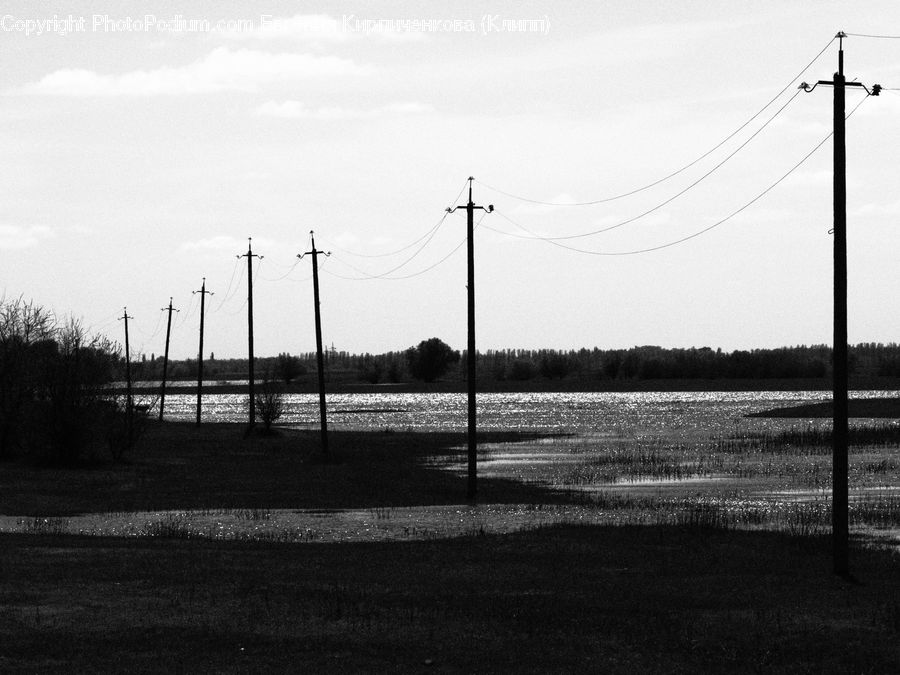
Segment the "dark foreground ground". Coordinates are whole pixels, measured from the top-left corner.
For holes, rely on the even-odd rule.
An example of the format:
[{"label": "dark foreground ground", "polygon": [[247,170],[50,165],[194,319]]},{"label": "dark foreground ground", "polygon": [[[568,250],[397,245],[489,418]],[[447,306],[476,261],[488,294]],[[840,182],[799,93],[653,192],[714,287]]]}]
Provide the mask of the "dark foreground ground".
[{"label": "dark foreground ground", "polygon": [[[701,527],[558,527],[506,535],[472,536],[451,540],[384,543],[284,544],[153,538],[121,539],[49,535],[0,535],[0,672],[335,672],[827,672],[896,673],[900,664],[900,558],[854,541],[850,563],[857,582],[832,575],[829,539],[699,528]],[[0,464],[0,513],[42,515],[152,508],[357,506],[463,502],[466,479],[422,466],[421,459],[447,452],[462,442],[462,437],[418,434],[335,434],[332,459],[319,457],[315,434],[288,432],[277,438],[243,437],[236,426],[161,425],[150,429],[128,463],[65,469],[39,468],[16,462]],[[509,483],[482,481],[482,500],[537,503],[565,497]]]},{"label": "dark foreground ground", "polygon": [[853,550],[856,584],[831,575],[827,541],[820,539],[799,540],[780,535],[647,527],[563,527],[502,536],[478,536],[445,541],[368,544],[249,545],[181,540],[132,540],[20,535],[0,537],[0,670],[4,672],[334,672],[733,672],[896,673],[900,658],[900,563],[885,552]]}]

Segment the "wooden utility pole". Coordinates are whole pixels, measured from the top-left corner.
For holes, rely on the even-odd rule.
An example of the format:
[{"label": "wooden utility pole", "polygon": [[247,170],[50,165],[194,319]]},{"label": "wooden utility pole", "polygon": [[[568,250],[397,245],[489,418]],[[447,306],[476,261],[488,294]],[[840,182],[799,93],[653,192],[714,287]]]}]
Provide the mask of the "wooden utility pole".
[{"label": "wooden utility pole", "polygon": [[246,434],[249,434],[255,425],[255,392],[254,387],[255,383],[254,364],[254,338],[253,305],[252,266],[252,260],[255,256],[261,260],[263,256],[259,256],[252,253],[252,238],[248,238],[248,250],[246,254],[237,256],[239,260],[242,256],[247,258],[248,290],[248,352],[249,404],[248,408],[249,412],[248,426]]},{"label": "wooden utility pole", "polygon": [[312,255],[314,302],[315,330],[316,342],[320,416],[321,441],[323,454],[328,454],[328,442],[324,372],[324,360],[321,329],[319,289],[317,255],[322,254],[328,257],[331,253],[315,249],[314,232],[310,230],[311,244],[311,250],[297,257],[302,259],[305,255]]},{"label": "wooden utility pole", "polygon": [[161,310],[168,311],[167,329],[165,347],[160,396],[159,416],[159,420],[163,422],[164,407],[166,387],[168,359],[169,351],[172,316],[172,311],[181,311],[173,308],[171,296],[168,307]]},{"label": "wooden utility pole", "polygon": [[833,157],[833,310],[834,314],[833,337],[833,466],[832,501],[833,568],[836,574],[849,576],[848,454],[849,416],[848,392],[849,388],[847,311],[847,247],[846,192],[845,91],[847,86],[863,88],[869,95],[879,95],[881,85],[874,85],[871,91],[859,82],[847,82],[844,75],[842,42],[847,34],[839,32],[838,70],[831,81],[820,80],[812,87],[803,82],[799,87],[810,93],[818,84],[832,86],[834,90],[833,111],[834,140]]},{"label": "wooden utility pole", "polygon": [[474,230],[474,210],[479,209],[489,212],[493,211],[493,204],[486,207],[474,205],[472,194],[473,177],[469,177],[469,198],[467,204],[447,209],[450,214],[458,208],[465,208],[467,213],[467,304],[468,308],[467,353],[468,417],[468,466],[467,497],[471,502],[477,499],[477,448],[476,433],[477,429],[476,412],[476,361],[477,357],[475,334]]},{"label": "wooden utility pole", "polygon": [[201,425],[202,396],[203,372],[204,334],[205,306],[205,294],[214,295],[205,289],[205,278],[204,276],[200,291],[193,291],[194,294],[201,293],[200,327],[199,336],[198,367],[197,404],[196,409],[196,424]]},{"label": "wooden utility pole", "polygon": [[124,320],[125,340],[126,383],[126,418],[128,445],[130,447],[133,436],[133,396],[132,381],[130,363],[130,346],[129,341],[128,318],[135,318],[127,314],[127,306],[123,310],[123,317],[119,320]]}]

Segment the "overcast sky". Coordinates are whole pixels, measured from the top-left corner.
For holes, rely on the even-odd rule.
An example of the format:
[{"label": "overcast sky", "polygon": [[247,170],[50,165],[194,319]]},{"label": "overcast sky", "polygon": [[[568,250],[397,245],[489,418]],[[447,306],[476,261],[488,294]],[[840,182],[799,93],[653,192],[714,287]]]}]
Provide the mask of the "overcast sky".
[{"label": "overcast sky", "polygon": [[[398,351],[435,335],[462,349],[466,335],[465,210],[442,218],[446,207],[465,203],[466,177],[474,175],[474,202],[496,206],[475,231],[478,349],[660,346],[746,348],[831,342],[831,140],[779,184],[728,221],[679,244],[639,254],[617,255],[668,244],[708,228],[747,205],[797,165],[832,129],[832,89],[796,94],[799,81],[830,80],[837,66],[836,32],[900,36],[900,4],[887,2],[657,2],[355,2],[192,2],[162,3],[98,2],[4,2],[0,14],[0,287],[6,298],[24,296],[123,342],[122,307],[128,305],[133,351],[162,354],[165,336],[164,306],[174,297],[173,357],[196,356],[201,278],[208,288],[205,346],[219,358],[246,354],[246,253],[248,236],[263,259],[253,265],[256,355],[314,350],[311,259],[295,257],[309,249],[309,231],[331,256],[320,267],[324,342],[350,352]],[[850,341],[900,341],[900,90],[867,99],[847,122]],[[900,88],[900,40],[852,36],[844,40],[847,80]],[[624,198],[588,206],[549,206],[518,199],[560,203],[597,201],[645,187],[702,157],[774,99],[773,103],[721,147],[669,179]],[[856,89],[847,95],[848,113],[865,97]]]}]

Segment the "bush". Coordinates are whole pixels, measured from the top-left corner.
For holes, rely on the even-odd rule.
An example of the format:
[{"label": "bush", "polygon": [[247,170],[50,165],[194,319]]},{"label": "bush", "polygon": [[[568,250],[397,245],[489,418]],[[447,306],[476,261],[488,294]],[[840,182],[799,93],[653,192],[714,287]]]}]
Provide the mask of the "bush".
[{"label": "bush", "polygon": [[0,304],[0,376],[4,384],[0,398],[0,456],[9,457],[17,448],[37,460],[66,465],[75,465],[88,449],[101,443],[109,421],[110,393],[103,387],[111,381],[118,357],[117,348],[106,338],[90,337],[78,321],[69,318],[62,324],[48,311],[20,299]]},{"label": "bush", "polygon": [[256,412],[263,423],[265,431],[267,435],[272,433],[271,426],[283,415],[284,409],[283,395],[270,380],[267,375],[259,389],[254,395]]},{"label": "bush", "polygon": [[290,384],[292,380],[301,375],[305,374],[306,370],[299,357],[283,352],[278,355],[276,359],[276,367],[279,377],[283,380],[285,384]]}]

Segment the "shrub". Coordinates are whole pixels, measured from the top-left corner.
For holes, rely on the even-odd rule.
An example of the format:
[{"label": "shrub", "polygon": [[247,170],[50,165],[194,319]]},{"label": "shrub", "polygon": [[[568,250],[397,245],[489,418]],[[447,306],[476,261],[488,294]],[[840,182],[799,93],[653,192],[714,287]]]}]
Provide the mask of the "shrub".
[{"label": "shrub", "polygon": [[261,385],[260,390],[255,393],[255,408],[260,419],[263,423],[266,435],[271,434],[271,426],[283,415],[284,409],[283,393],[276,388],[267,375]]},{"label": "shrub", "polygon": [[0,398],[0,456],[8,456],[17,448],[37,459],[65,465],[76,465],[88,448],[100,442],[107,425],[110,394],[104,387],[111,381],[118,357],[118,350],[112,342],[103,337],[90,337],[78,320],[68,319],[61,323],[48,311],[20,299],[0,304],[0,375],[4,384]]}]

